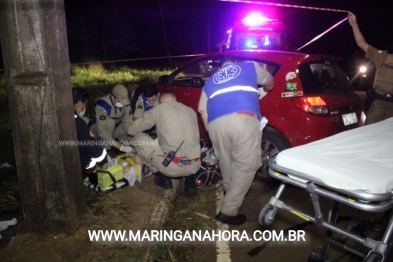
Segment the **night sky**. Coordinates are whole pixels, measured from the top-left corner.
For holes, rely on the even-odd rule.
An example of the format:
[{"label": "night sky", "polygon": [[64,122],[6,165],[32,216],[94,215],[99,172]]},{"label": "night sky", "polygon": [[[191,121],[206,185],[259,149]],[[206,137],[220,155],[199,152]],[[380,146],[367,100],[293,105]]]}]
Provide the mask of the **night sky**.
[{"label": "night sky", "polygon": [[[102,60],[100,61],[134,58],[156,57],[204,53],[215,51],[216,47],[226,36],[226,32],[236,20],[240,20],[247,10],[260,10],[268,16],[282,20],[290,28],[293,48],[300,47],[330,27],[346,17],[344,13],[299,9],[209,0],[189,0],[185,1],[173,0],[127,0],[99,0],[92,2],[80,0],[65,0],[67,25],[71,63],[76,63]],[[314,0],[272,0],[267,2],[274,3],[291,4],[349,10],[355,13],[362,31],[368,43],[378,48],[383,49],[387,40],[393,38],[393,17],[390,13],[393,5],[392,1],[372,0],[353,0],[349,1],[341,0],[318,1]],[[357,47],[349,25],[346,21],[315,42],[304,48],[301,52],[332,54],[350,60],[356,52],[362,54]]]},{"label": "night sky", "polygon": [[[295,49],[303,45],[330,27],[346,17],[346,13],[332,12],[269,6],[211,0],[97,0],[92,2],[84,0],[64,0],[66,11],[67,28],[70,62],[74,64],[88,62],[121,60],[128,59],[184,55],[214,52],[226,36],[226,31],[237,21],[241,19],[248,10],[261,10],[266,16],[279,19],[290,28],[292,44]],[[383,49],[389,39],[393,39],[393,16],[391,12],[393,5],[393,1],[386,0],[268,0],[269,3],[291,4],[349,10],[354,12],[357,17],[360,28],[368,43],[378,48]],[[313,43],[301,50],[305,53],[318,53],[338,55],[345,61],[353,60],[354,55],[363,56],[363,52],[357,47],[349,25],[346,21]]]}]

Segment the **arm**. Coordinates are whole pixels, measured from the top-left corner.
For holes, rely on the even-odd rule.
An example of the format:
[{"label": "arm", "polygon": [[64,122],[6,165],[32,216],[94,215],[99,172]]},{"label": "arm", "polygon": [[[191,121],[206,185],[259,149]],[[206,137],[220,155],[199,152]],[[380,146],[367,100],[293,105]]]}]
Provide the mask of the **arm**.
[{"label": "arm", "polygon": [[107,130],[109,130],[110,121],[108,112],[104,108],[99,105],[98,104],[95,108],[96,117],[97,121],[97,127],[98,133],[101,139],[107,143],[110,143],[110,145],[118,149],[120,149],[121,145],[114,140],[111,133]]},{"label": "arm", "polygon": [[89,154],[89,157],[95,157],[96,155],[101,153],[103,148],[100,146],[94,144],[95,140],[94,138],[90,136],[90,131],[88,126],[79,116],[75,118],[76,124],[77,138],[80,143],[79,146],[79,151],[80,155],[82,153]]},{"label": "arm", "polygon": [[273,90],[274,86],[274,80],[273,76],[269,74],[269,75],[265,81],[263,85],[263,87],[265,91],[269,91]]},{"label": "arm", "polygon": [[367,51],[368,45],[361,32],[357,23],[356,17],[352,12],[348,12],[348,20],[350,25],[351,25],[356,42],[359,47],[365,52]]},{"label": "arm", "polygon": [[263,67],[259,64],[258,63],[254,63],[255,68],[257,76],[257,85],[259,86],[263,86],[258,88],[258,94],[259,92],[258,99],[261,100],[270,91],[274,88],[274,77]]},{"label": "arm", "polygon": [[157,110],[159,110],[159,104],[152,109],[144,113],[142,117],[137,119],[137,120],[132,122],[128,127],[127,130],[127,134],[133,136],[134,136],[138,133],[142,132],[151,128],[155,125],[155,118]]},{"label": "arm", "polygon": [[138,98],[135,108],[134,116],[134,120],[136,120],[141,117],[143,116],[144,110],[144,104],[141,96],[141,94]]},{"label": "arm", "polygon": [[125,133],[127,133],[128,126],[134,121],[132,113],[131,105],[128,105],[123,107],[124,113],[122,120],[122,126]]},{"label": "arm", "polygon": [[200,112],[203,123],[206,130],[208,131],[208,115],[207,110],[204,110]]},{"label": "arm", "polygon": [[258,63],[254,62],[254,64],[257,76],[257,83],[259,86],[263,86],[264,91],[266,92],[271,91],[274,87],[274,77],[263,67]]},{"label": "arm", "polygon": [[198,111],[201,115],[202,121],[207,132],[208,130],[208,121],[207,104],[207,98],[206,94],[203,89],[202,91],[198,106]]}]

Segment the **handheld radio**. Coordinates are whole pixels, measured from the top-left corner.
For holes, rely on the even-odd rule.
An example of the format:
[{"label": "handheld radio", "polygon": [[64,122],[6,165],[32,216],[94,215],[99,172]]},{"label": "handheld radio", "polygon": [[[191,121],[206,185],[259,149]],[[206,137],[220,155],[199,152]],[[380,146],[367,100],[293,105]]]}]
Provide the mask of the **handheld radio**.
[{"label": "handheld radio", "polygon": [[162,163],[166,168],[174,158],[176,154],[184,142],[184,139],[179,146],[176,150],[177,151],[172,151],[168,152],[168,153],[165,157]]}]

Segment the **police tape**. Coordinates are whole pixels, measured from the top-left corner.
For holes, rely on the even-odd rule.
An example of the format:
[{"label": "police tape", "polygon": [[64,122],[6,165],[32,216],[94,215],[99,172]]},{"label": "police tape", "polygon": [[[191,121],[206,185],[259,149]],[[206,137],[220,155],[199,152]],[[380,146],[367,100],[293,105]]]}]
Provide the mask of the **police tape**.
[{"label": "police tape", "polygon": [[330,31],[336,27],[340,24],[347,20],[349,18],[344,18],[344,19],[340,21],[323,32],[311,40],[307,43],[300,47],[295,50],[298,51],[308,45],[315,41]]},{"label": "police tape", "polygon": [[[115,60],[111,60],[97,61],[91,62],[75,63],[71,63],[71,65],[85,65],[96,64],[113,63],[122,62],[141,61],[152,60],[165,59],[180,58],[195,57],[204,55],[206,54],[191,54],[187,55],[183,55],[167,56],[154,57],[136,58],[125,59]],[[0,69],[0,71],[4,71],[4,69]]]},{"label": "police tape", "polygon": [[193,57],[205,55],[206,54],[188,54],[190,55],[185,55],[167,56],[153,57],[139,58],[135,58],[116,60],[112,60],[98,61],[92,62],[76,63],[72,63],[72,65],[73,65],[95,64],[112,63],[121,62],[140,61],[150,60],[165,59],[180,58]]},{"label": "police tape", "polygon": [[250,4],[265,5],[282,7],[295,8],[305,9],[316,10],[324,11],[339,12],[343,12],[347,13],[348,12],[347,10],[335,9],[330,8],[314,7],[300,5],[282,4],[278,3],[260,2],[256,1],[238,0],[219,0],[217,1],[230,2],[245,3]]}]

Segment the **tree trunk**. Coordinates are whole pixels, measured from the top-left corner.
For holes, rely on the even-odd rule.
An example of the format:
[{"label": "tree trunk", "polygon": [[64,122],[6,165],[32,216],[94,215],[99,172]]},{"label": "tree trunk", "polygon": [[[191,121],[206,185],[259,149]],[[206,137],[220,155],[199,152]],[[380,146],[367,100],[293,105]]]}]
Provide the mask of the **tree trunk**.
[{"label": "tree trunk", "polygon": [[25,219],[24,227],[29,230],[44,226],[54,232],[73,233],[80,224],[86,211],[86,207],[77,146],[60,146],[59,141],[76,141],[76,130],[73,109],[69,59],[65,17],[63,0],[32,0],[28,1],[12,0],[2,0],[0,4],[1,41],[5,72],[14,146],[23,211]]}]

